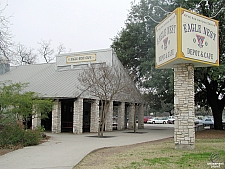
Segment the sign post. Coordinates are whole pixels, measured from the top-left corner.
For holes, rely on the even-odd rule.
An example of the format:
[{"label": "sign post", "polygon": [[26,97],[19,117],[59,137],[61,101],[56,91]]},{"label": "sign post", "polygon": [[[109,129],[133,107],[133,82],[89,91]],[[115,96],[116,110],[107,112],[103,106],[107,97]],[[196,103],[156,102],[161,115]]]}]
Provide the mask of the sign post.
[{"label": "sign post", "polygon": [[174,131],[174,135],[175,149],[194,149],[195,137],[195,128],[194,119],[195,115],[194,108],[194,67],[198,67],[219,66],[219,47],[218,21],[206,17],[192,12],[182,8],[177,8],[167,17],[160,23],[155,28],[156,60],[156,68],[160,69],[173,68],[174,70],[174,114],[175,118]]}]

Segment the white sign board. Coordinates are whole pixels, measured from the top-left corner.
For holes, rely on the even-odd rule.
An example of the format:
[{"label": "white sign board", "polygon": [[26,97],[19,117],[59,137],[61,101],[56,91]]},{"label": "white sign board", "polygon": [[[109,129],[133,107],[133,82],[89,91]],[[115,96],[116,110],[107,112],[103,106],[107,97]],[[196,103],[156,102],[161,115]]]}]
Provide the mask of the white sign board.
[{"label": "white sign board", "polygon": [[155,58],[156,68],[173,68],[175,64],[179,64],[184,63],[192,64],[196,67],[219,66],[219,32],[218,34],[219,25],[218,21],[214,20],[179,7],[174,10],[171,14],[155,27]]},{"label": "white sign board", "polygon": [[204,17],[185,11],[182,14],[182,52],[184,53],[184,57],[187,58],[191,58],[197,60],[211,63],[215,64],[217,62],[218,58],[218,26],[216,22],[212,20],[207,19]]},{"label": "white sign board", "polygon": [[68,56],[66,58],[66,63],[68,64],[72,63],[85,62],[89,62],[96,61],[96,54],[85,54],[87,55],[82,55]]},{"label": "white sign board", "polygon": [[156,43],[156,63],[157,65],[161,65],[165,64],[169,61],[175,58],[177,51],[177,15],[174,13],[173,13],[168,17],[155,28],[155,32],[156,40],[155,45]]}]

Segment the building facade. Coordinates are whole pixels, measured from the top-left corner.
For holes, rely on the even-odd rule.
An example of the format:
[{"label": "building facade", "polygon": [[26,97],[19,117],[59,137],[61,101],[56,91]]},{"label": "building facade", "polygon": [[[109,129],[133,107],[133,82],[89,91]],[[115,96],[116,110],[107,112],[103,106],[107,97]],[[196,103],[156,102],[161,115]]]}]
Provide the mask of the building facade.
[{"label": "building facade", "polygon": [[[99,98],[94,97],[80,89],[81,84],[78,79],[80,74],[84,69],[88,69],[90,66],[104,64],[108,66],[116,66],[124,70],[123,66],[112,49],[102,49],[104,50],[99,50],[62,54],[56,56],[56,62],[54,63],[39,64],[33,65],[26,65],[11,67],[7,72],[1,73],[0,78],[1,82],[11,81],[13,83],[27,83],[29,84],[25,91],[37,92],[41,98],[52,98],[54,101],[53,107],[48,119],[41,120],[39,115],[33,115],[32,120],[32,127],[33,129],[40,125],[44,126],[46,130],[50,130],[54,133],[69,132],[76,134],[80,134],[84,132],[98,132],[99,122],[99,115],[101,102],[100,102]],[[122,97],[118,97],[110,102],[109,112],[106,115],[105,131],[113,131],[113,117],[117,117],[117,130],[124,130],[125,128],[132,129],[134,128],[134,116],[136,112],[139,119],[143,119],[144,117],[143,105],[139,97],[139,93],[132,81],[128,85],[134,85],[134,92],[137,98],[123,99],[117,99]],[[138,120],[138,128],[143,128],[144,126],[143,120]]]}]

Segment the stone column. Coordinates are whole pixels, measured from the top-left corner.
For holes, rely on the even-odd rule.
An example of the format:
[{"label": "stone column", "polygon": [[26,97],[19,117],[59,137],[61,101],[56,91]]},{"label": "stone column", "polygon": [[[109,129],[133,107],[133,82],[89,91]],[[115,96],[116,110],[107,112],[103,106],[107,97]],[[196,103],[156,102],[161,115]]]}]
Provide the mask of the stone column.
[{"label": "stone column", "polygon": [[174,66],[174,116],[175,114],[174,135],[175,149],[194,149],[195,138],[194,121],[194,70],[194,66],[191,64],[179,64]]},{"label": "stone column", "polygon": [[128,129],[134,129],[134,120],[135,106],[134,104],[130,104],[128,107],[128,119],[129,117],[128,124]]},{"label": "stone column", "polygon": [[74,103],[74,107],[73,122],[73,133],[76,134],[82,134],[83,132],[83,100],[82,98],[78,98]]},{"label": "stone column", "polygon": [[117,123],[118,121],[117,130],[124,130],[125,128],[125,102],[121,102],[121,103],[118,107],[118,120]]},{"label": "stone column", "polygon": [[[41,114],[33,114],[32,117],[32,130],[36,129],[36,128],[41,126]],[[35,113],[35,111],[32,112]]]},{"label": "stone column", "polygon": [[105,125],[105,131],[112,131],[113,129],[113,125],[112,127],[113,123],[113,102],[112,100],[109,104],[109,110],[105,117],[106,120]]},{"label": "stone column", "polygon": [[90,119],[91,117],[90,124],[90,132],[98,132],[99,122],[99,100],[94,100],[94,101],[91,105],[91,115]]},{"label": "stone column", "polygon": [[52,113],[52,133],[61,133],[61,103],[58,99],[54,101]]},{"label": "stone column", "polygon": [[141,104],[139,105],[138,118],[138,129],[143,129],[144,127],[144,108],[143,104]]}]

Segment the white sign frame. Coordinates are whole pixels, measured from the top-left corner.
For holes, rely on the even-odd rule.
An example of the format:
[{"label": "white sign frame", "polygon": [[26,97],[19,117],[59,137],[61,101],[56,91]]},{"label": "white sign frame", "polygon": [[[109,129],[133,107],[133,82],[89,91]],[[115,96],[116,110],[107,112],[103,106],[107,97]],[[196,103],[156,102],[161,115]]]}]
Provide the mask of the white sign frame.
[{"label": "white sign frame", "polygon": [[[215,20],[179,7],[174,10],[171,14],[155,27],[155,67],[160,69],[167,68],[173,68],[175,64],[190,63],[194,65],[194,67],[198,67],[219,66],[219,21]],[[164,30],[169,29],[170,25],[174,25],[175,29],[174,34],[168,34],[166,30],[164,34]],[[167,53],[171,50],[174,50],[174,55],[172,52],[172,56]],[[166,46],[168,48],[162,48]],[[164,39],[168,39],[167,41]]]}]

